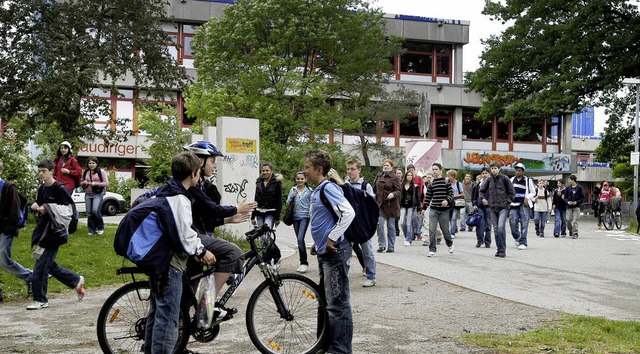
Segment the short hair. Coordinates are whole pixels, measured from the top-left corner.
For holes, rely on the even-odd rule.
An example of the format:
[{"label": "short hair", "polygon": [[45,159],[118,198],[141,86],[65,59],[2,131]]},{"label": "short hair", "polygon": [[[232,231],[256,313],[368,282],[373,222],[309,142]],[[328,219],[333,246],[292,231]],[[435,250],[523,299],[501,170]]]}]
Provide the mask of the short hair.
[{"label": "short hair", "polygon": [[388,163],[392,166],[390,167],[395,167],[395,166],[394,162],[390,159],[385,159],[383,162],[383,166],[385,162],[386,163]]},{"label": "short hair", "polygon": [[490,165],[490,167],[495,167],[502,168],[502,163],[499,161],[493,161]]},{"label": "short hair", "polygon": [[480,171],[480,173],[484,172],[486,172],[484,171],[489,172],[486,166],[483,166]]},{"label": "short hair", "polygon": [[261,166],[262,167],[269,167],[270,170],[273,171],[273,165],[269,162],[263,162]]},{"label": "short hair", "polygon": [[457,175],[457,171],[455,169],[451,169],[447,171],[447,175],[450,176],[448,175],[456,177]]},{"label": "short hair", "polygon": [[305,160],[308,160],[312,166],[317,167],[323,167],[323,176],[327,176],[328,172],[332,167],[332,159],[328,152],[321,149],[315,149],[308,152],[305,156]]},{"label": "short hair", "polygon": [[441,164],[436,162],[437,163],[433,163],[432,166],[436,166],[437,167],[441,170],[442,170],[442,166]]},{"label": "short hair", "polygon": [[570,175],[568,178],[574,181],[577,181],[577,177],[574,175]]},{"label": "short hair", "polygon": [[408,170],[410,169],[414,169],[415,171],[415,166],[412,164],[408,164],[410,165],[407,165],[406,169]]},{"label": "short hair", "polygon": [[200,170],[201,164],[200,160],[193,152],[189,151],[185,151],[176,155],[172,158],[171,165],[171,170],[173,178],[178,181],[182,181],[196,173]]},{"label": "short hair", "polygon": [[354,165],[357,167],[355,168],[361,169],[361,164],[358,159],[354,159],[347,161],[346,165]]},{"label": "short hair", "polygon": [[55,169],[55,165],[54,164],[51,160],[47,159],[40,161],[37,165],[38,168],[44,168],[50,171],[54,170]]}]

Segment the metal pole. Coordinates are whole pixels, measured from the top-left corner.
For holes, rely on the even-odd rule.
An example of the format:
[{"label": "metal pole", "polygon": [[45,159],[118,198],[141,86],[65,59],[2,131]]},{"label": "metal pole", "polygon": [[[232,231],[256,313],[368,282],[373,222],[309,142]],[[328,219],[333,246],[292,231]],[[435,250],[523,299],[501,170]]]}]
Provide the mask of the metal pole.
[{"label": "metal pole", "polygon": [[[634,152],[637,153],[639,152],[639,141],[638,141],[640,137],[639,132],[639,127],[638,122],[639,124],[640,108],[640,84],[636,84],[636,101],[635,124],[635,145]],[[634,193],[633,197],[634,202],[633,209],[634,211],[637,206],[638,200],[638,190],[639,170],[639,166],[634,164],[634,187],[633,189]]]}]

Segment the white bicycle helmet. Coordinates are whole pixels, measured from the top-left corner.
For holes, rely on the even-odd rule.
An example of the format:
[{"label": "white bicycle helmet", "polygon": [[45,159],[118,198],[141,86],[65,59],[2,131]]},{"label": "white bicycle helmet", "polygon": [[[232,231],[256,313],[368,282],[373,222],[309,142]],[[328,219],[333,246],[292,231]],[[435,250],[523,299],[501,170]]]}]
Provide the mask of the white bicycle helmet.
[{"label": "white bicycle helmet", "polygon": [[209,141],[198,141],[184,147],[183,150],[193,152],[197,156],[201,157],[218,156],[223,156],[219,149]]}]

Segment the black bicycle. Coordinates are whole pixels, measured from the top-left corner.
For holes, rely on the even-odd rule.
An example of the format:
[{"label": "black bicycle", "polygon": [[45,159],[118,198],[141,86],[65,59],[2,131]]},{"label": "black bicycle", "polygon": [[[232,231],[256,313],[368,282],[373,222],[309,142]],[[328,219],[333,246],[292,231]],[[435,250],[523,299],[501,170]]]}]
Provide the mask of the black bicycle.
[{"label": "black bicycle", "polygon": [[603,219],[603,223],[606,230],[612,230],[615,224],[616,228],[621,230],[622,224],[622,219],[620,210],[619,206],[615,207],[619,204],[617,202],[615,206],[613,202],[611,203],[607,203],[605,209],[605,213]]},{"label": "black bicycle", "polygon": [[[315,353],[323,347],[329,334],[326,304],[322,291],[317,284],[307,277],[296,274],[279,274],[276,268],[270,264],[268,252],[275,246],[275,231],[264,226],[246,233],[251,249],[245,255],[244,273],[230,278],[228,288],[216,303],[216,307],[225,309],[225,305],[254,266],[258,265],[265,279],[255,290],[249,299],[246,311],[246,325],[251,340],[260,353]],[[150,297],[150,282],[146,280],[136,280],[134,275],[143,273],[138,267],[124,267],[117,270],[117,274],[121,274],[126,278],[131,277],[132,281],[118,289],[105,301],[98,316],[97,329],[98,340],[104,353],[117,353],[140,352],[144,343],[146,319]],[[184,280],[178,338],[173,353],[182,353],[186,347],[191,335],[197,342],[210,342],[216,338],[220,330],[220,324],[232,318],[235,312],[230,309],[224,314],[217,314],[209,328],[205,329],[198,328],[196,316],[197,301],[194,289],[200,279],[213,273],[216,267],[211,267],[201,273]]]}]

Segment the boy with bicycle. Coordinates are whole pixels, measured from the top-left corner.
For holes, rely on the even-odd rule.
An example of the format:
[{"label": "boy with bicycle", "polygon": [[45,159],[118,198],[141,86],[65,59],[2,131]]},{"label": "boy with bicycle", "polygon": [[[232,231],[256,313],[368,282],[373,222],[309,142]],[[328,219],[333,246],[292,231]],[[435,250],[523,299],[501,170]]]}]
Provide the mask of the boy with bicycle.
[{"label": "boy with bicycle", "polygon": [[[345,197],[341,188],[328,180],[327,175],[331,168],[332,160],[330,155],[322,150],[313,150],[306,154],[304,161],[304,169],[307,180],[317,186],[311,197],[311,234],[314,241],[314,247],[317,254],[320,271],[320,285],[324,289],[331,332],[331,339],[329,344],[328,353],[352,353],[353,326],[348,273],[352,249],[352,245],[343,235],[355,217],[354,210]],[[325,183],[324,191],[329,203],[339,217],[335,222],[331,211],[327,209],[321,201],[320,193]]]}]

